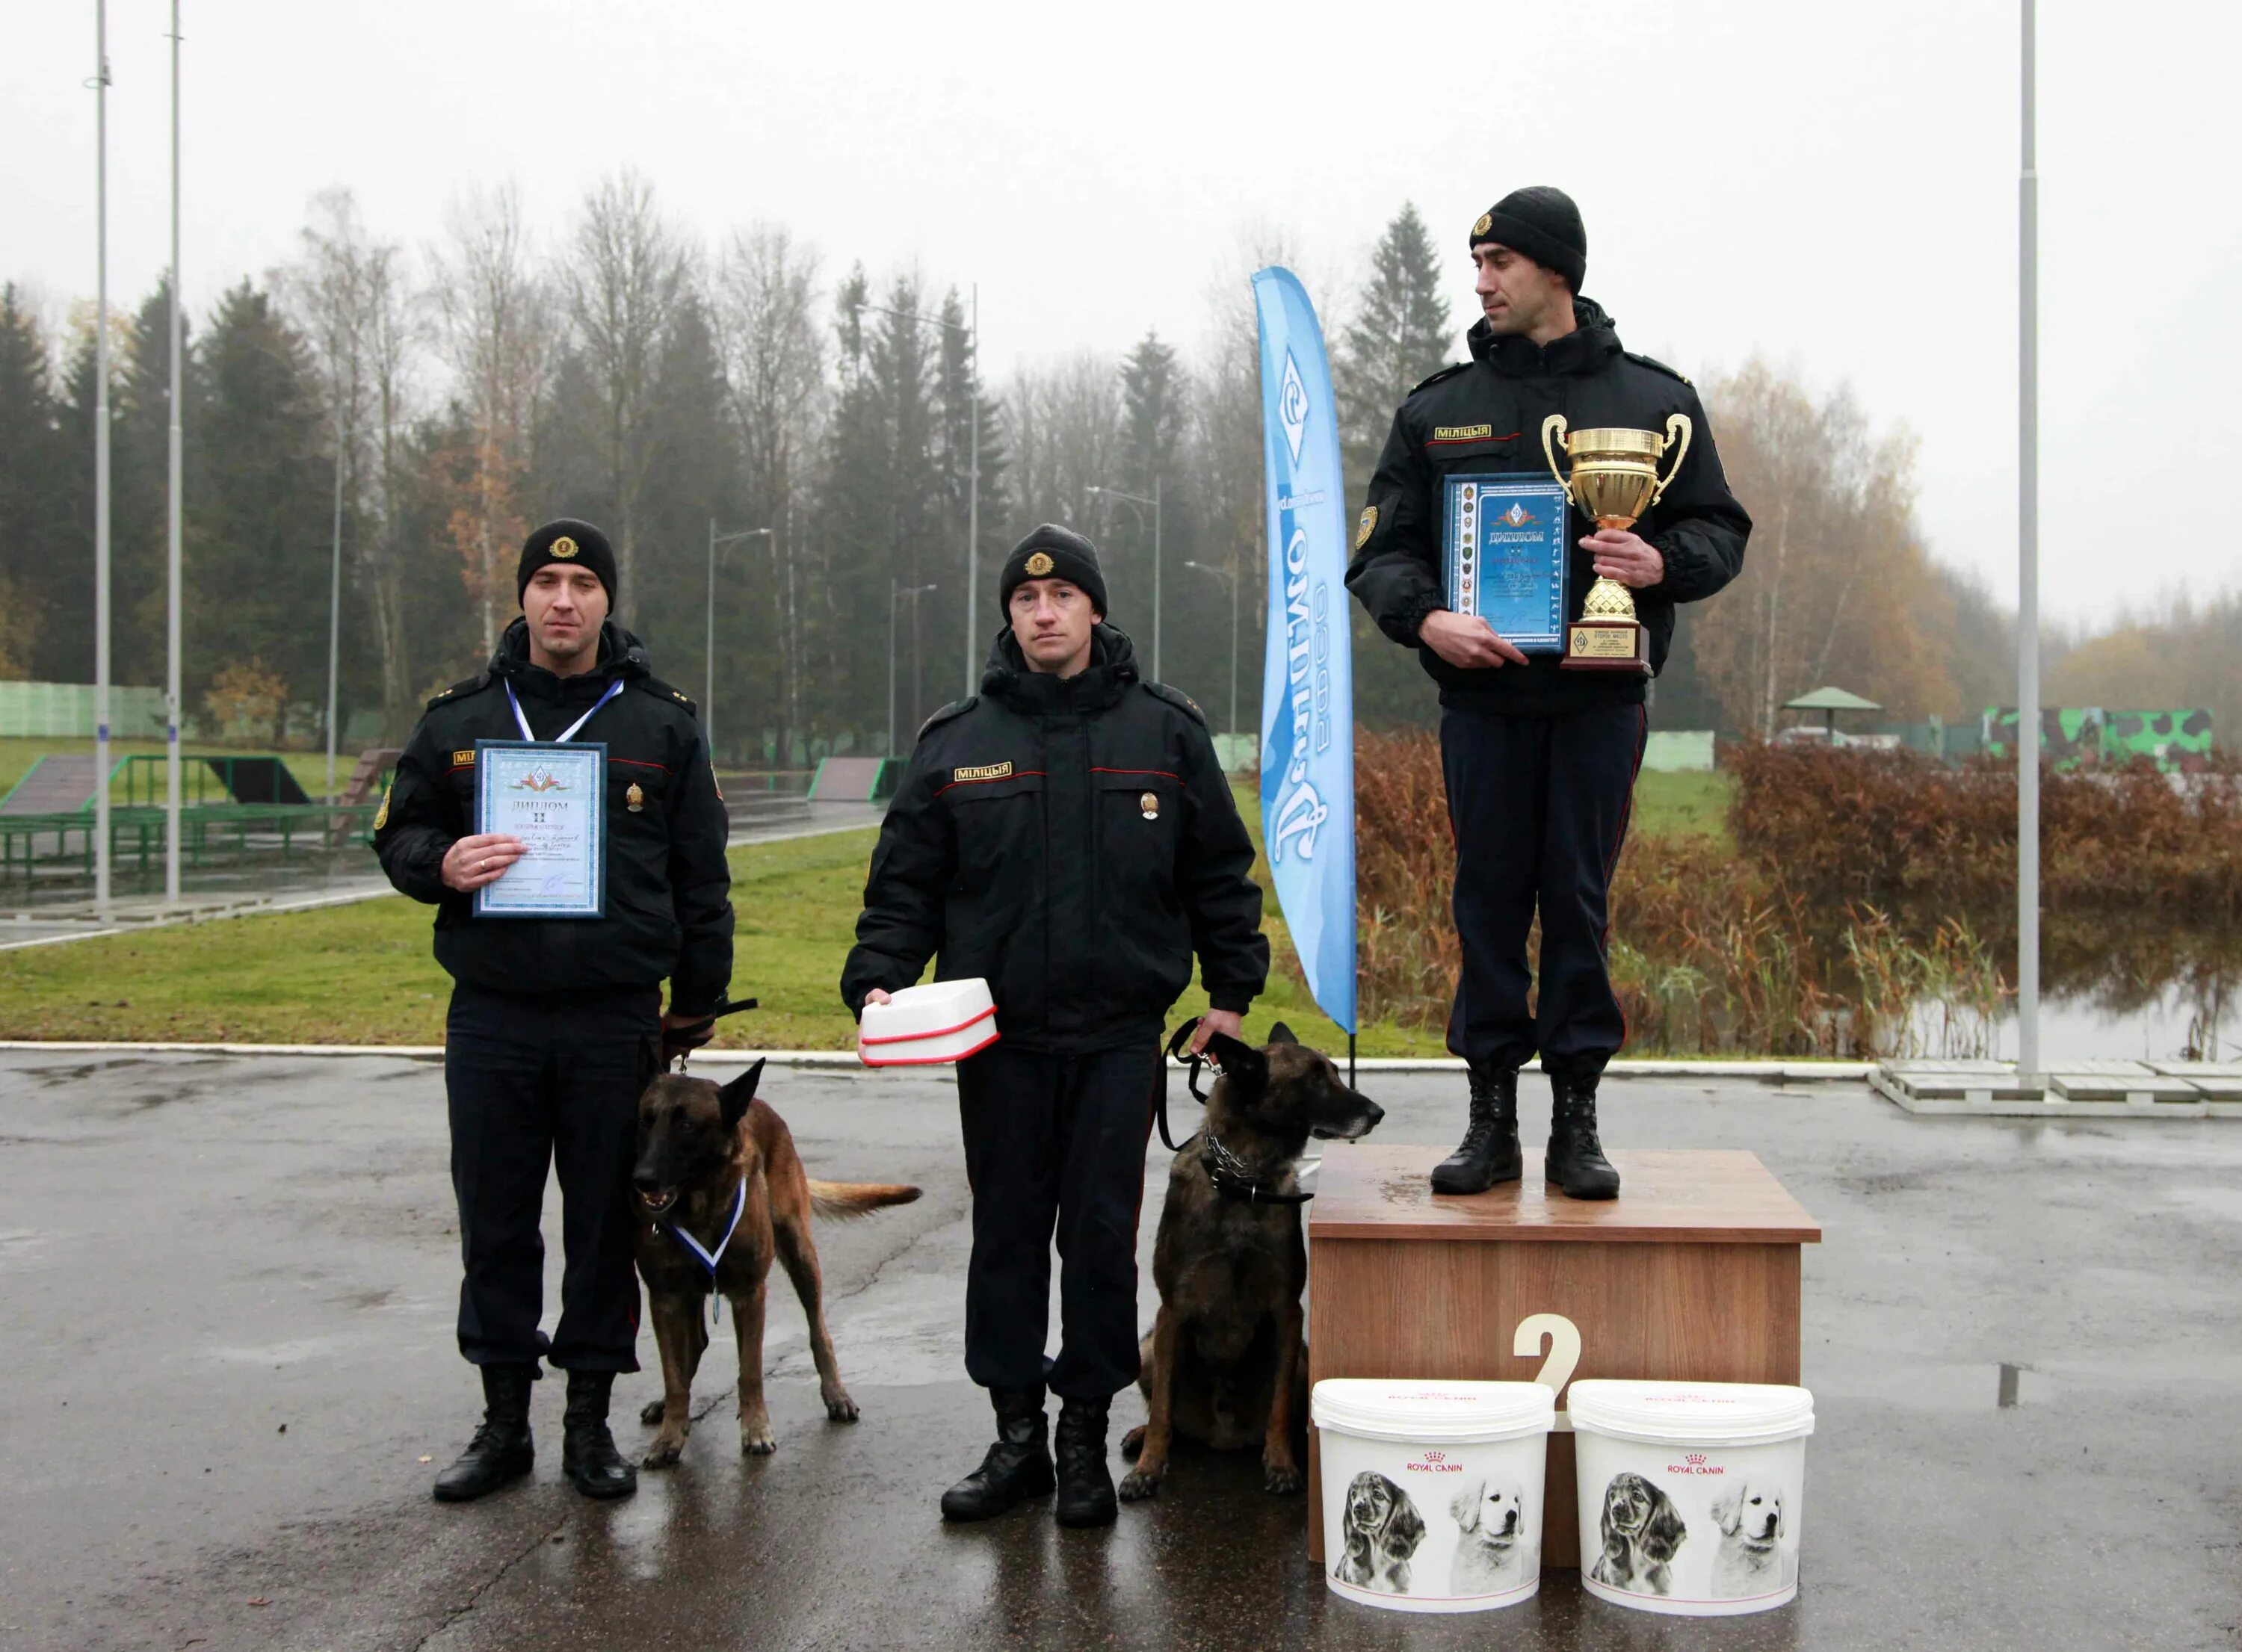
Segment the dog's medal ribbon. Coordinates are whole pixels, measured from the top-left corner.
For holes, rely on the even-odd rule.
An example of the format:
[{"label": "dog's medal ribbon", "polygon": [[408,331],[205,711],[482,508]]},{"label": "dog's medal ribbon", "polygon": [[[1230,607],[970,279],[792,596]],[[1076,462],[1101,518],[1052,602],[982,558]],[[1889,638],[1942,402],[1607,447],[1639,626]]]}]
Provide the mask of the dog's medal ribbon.
[{"label": "dog's medal ribbon", "polygon": [[691,1234],[675,1223],[665,1221],[661,1224],[664,1230],[688,1250],[708,1272],[710,1284],[712,1324],[720,1322],[722,1297],[715,1286],[718,1265],[743,1214],[747,1198],[747,1179],[742,1176],[731,1219],[713,1252],[705,1248]]},{"label": "dog's medal ribbon", "polygon": [[[594,706],[550,743],[561,744],[569,742],[600,709],[623,692],[624,684],[620,678],[614,681]],[[513,685],[509,680],[506,686],[510,708],[525,742],[538,743],[520,704]]]}]

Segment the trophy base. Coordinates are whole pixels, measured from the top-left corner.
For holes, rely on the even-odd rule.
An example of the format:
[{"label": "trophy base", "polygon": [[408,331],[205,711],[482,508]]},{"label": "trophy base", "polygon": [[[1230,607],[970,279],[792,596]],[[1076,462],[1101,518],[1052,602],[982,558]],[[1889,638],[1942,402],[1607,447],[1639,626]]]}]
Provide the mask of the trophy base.
[{"label": "trophy base", "polygon": [[1638,621],[1618,619],[1582,619],[1567,626],[1567,651],[1560,665],[1561,670],[1613,671],[1648,675],[1648,631]]}]

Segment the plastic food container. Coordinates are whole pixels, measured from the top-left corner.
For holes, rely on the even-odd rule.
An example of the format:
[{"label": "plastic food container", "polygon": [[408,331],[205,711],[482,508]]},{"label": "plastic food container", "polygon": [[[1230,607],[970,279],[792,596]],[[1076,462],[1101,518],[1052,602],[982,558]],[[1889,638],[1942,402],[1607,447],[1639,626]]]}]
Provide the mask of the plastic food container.
[{"label": "plastic food container", "polygon": [[1472,1612],[1508,1606],[1534,1597],[1539,1588],[1547,1438],[1554,1424],[1554,1394],[1539,1383],[1329,1378],[1314,1385],[1311,1410],[1319,1439],[1327,1588],[1348,1600],[1386,1609],[1431,1613]]},{"label": "plastic food container", "polygon": [[860,1018],[859,1055],[864,1065],[876,1067],[951,1063],[975,1053],[998,1040],[996,1011],[986,980],[970,978],[912,987],[894,993],[887,1004],[867,1004]]},{"label": "plastic food container", "polygon": [[1765,1610],[1790,1602],[1797,1593],[1805,1443],[1814,1428],[1812,1396],[1799,1387],[1582,1380],[1571,1383],[1567,1400],[1576,1445],[1582,1584],[1595,1597],[1631,1609],[1682,1615],[1715,1616]]}]

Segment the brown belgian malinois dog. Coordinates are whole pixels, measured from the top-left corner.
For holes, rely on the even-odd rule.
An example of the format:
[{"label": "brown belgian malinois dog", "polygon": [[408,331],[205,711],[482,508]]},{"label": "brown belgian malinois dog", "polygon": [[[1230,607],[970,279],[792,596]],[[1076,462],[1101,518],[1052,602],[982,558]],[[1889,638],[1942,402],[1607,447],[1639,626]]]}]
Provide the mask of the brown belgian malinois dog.
[{"label": "brown belgian malinois dog", "polygon": [[[1148,1422],[1124,1436],[1121,1450],[1138,1465],[1118,1488],[1122,1500],[1155,1496],[1168,1467],[1171,1439],[1177,1434],[1223,1451],[1261,1444],[1265,1490],[1296,1494],[1306,1483],[1299,1458],[1306,1424],[1307,1367],[1301,1301],[1307,1273],[1296,1165],[1310,1137],[1353,1140],[1367,1134],[1384,1115],[1381,1107],[1350,1087],[1331,1060],[1304,1045],[1280,1022],[1262,1049],[1217,1033],[1207,1047],[1221,1073],[1207,1097],[1204,1128],[1176,1151],[1156,1239],[1153,1270],[1161,1301],[1153,1330],[1142,1342],[1139,1385],[1149,1407]],[[1191,1029],[1187,1026],[1170,1046],[1172,1053]]]},{"label": "brown belgian malinois dog", "polygon": [[641,1410],[641,1421],[661,1428],[641,1462],[648,1469],[675,1465],[691,1426],[691,1382],[709,1340],[705,1310],[712,1287],[731,1303],[739,1361],[738,1413],[742,1452],[762,1455],[776,1450],[764,1399],[762,1349],[767,1277],[775,1254],[784,1267],[805,1310],[822,1401],[832,1421],[855,1421],[859,1411],[842,1382],[822,1309],[821,1267],[809,1228],[810,1214],[845,1217],[916,1200],[921,1189],[912,1186],[829,1183],[808,1178],[786,1125],[769,1106],[754,1096],[764,1066],[762,1060],[728,1085],[664,1072],[653,1076],[640,1097],[633,1184],[643,1218],[635,1236],[637,1266],[648,1290],[665,1394]]}]

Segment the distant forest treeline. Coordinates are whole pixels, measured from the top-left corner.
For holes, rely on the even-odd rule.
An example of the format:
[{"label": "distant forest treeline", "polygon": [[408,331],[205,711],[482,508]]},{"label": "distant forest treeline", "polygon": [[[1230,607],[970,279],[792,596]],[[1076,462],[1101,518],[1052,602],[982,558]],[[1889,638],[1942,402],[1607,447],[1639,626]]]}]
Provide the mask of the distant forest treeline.
[{"label": "distant forest treeline", "polygon": [[[784,763],[885,740],[891,660],[903,731],[967,685],[964,546],[974,403],[980,395],[979,657],[997,624],[993,581],[1006,547],[1038,520],[1071,521],[1104,548],[1116,620],[1151,653],[1152,513],[1090,489],[1160,497],[1164,674],[1227,723],[1236,582],[1239,721],[1258,726],[1263,568],[1259,398],[1249,270],[1279,247],[1243,253],[1192,352],[1150,333],[1119,359],[1084,350],[982,387],[958,291],[855,264],[836,275],[782,227],[757,223],[707,247],[681,232],[644,179],[625,172],[598,184],[556,235],[534,231],[507,188],[461,197],[440,244],[412,251],[366,226],[346,191],[318,198],[293,264],[234,287],[192,316],[184,415],[186,704],[225,724],[303,728],[325,696],[331,532],[339,487],[344,558],[340,701],[346,726],[401,734],[428,693],[474,669],[514,607],[510,572],[527,528],[559,513],[599,521],[618,545],[624,621],[650,642],[658,672],[698,698],[704,681],[708,532],[751,534],[722,547],[715,586],[716,729],[730,761]],[[1686,619],[1655,703],[1662,726],[1768,730],[1782,699],[1827,681],[1868,694],[1906,719],[2010,700],[2012,622],[1985,593],[1928,556],[1914,526],[1911,438],[1881,433],[1844,393],[1821,401],[1756,362],[1702,389],[1728,470],[1758,524],[1741,582]],[[11,285],[0,289],[0,677],[86,682],[92,675],[94,316],[86,304],[52,321]],[[1379,235],[1352,289],[1319,294],[1333,356],[1351,498],[1358,498],[1394,406],[1417,381],[1459,354],[1464,294],[1413,206]],[[162,681],[169,299],[161,288],[111,325],[116,680]],[[2242,612],[2232,598],[2051,649],[2049,703],[2212,706],[2228,730],[2239,715],[2229,648]],[[1357,615],[1359,712],[1373,726],[1430,720],[1431,686]]]}]

